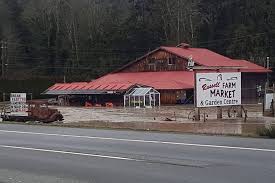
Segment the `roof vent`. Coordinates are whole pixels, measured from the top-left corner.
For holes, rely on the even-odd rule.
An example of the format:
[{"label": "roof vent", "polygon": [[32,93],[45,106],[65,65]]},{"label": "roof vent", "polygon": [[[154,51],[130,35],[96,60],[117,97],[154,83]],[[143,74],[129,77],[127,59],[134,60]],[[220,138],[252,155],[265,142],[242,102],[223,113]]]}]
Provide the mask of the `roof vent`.
[{"label": "roof vent", "polygon": [[190,48],[190,45],[186,43],[182,43],[178,45],[177,46],[177,47],[186,49]]}]

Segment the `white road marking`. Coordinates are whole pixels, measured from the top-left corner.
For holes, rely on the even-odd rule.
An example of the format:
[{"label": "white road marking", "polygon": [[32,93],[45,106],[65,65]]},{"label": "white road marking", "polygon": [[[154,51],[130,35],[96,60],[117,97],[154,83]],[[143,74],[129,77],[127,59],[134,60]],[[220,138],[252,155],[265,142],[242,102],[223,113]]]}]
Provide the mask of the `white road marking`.
[{"label": "white road marking", "polygon": [[4,145],[0,145],[0,148],[2,148],[16,149],[25,150],[33,151],[44,152],[57,153],[66,154],[82,156],[94,157],[101,158],[111,159],[120,160],[135,161],[142,162],[143,160],[134,159],[130,158],[114,156],[101,155],[97,154],[92,154],[76,152],[64,151],[57,150],[45,149],[34,148],[26,147],[14,146]]},{"label": "white road marking", "polygon": [[142,143],[161,144],[173,145],[186,146],[200,147],[211,148],[227,149],[244,150],[252,151],[271,152],[275,152],[275,149],[268,149],[254,148],[246,147],[230,146],[216,145],[204,144],[184,143],[177,142],[161,141],[143,140],[135,139],[131,139],[111,138],[107,137],[89,136],[79,136],[75,135],[57,134],[53,134],[43,133],[33,132],[13,131],[4,130],[0,130],[0,132],[5,133],[25,134],[31,135],[35,135],[54,136],[63,137],[82,138],[88,139],[107,140],[114,141],[133,142]]}]

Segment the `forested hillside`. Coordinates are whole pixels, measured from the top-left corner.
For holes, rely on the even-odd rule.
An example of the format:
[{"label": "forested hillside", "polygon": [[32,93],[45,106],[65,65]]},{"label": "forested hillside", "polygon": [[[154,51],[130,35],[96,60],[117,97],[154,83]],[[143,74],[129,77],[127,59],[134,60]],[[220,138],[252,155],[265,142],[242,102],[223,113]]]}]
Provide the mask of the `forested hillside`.
[{"label": "forested hillside", "polygon": [[268,55],[273,62],[275,49],[275,0],[0,0],[0,40],[5,41],[2,56],[5,61],[3,72],[6,78],[17,78],[21,79],[43,77],[61,78],[65,75],[72,80],[89,80],[111,71],[152,49],[162,45],[176,45],[181,42],[186,42],[195,47],[203,47],[208,48],[230,57],[248,59],[263,64]]}]

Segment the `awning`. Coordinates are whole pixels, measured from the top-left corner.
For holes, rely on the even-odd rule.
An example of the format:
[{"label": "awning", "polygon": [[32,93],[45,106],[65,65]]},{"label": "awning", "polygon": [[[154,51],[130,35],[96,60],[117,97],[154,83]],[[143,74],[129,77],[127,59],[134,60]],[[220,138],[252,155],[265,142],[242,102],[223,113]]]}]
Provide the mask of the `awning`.
[{"label": "awning", "polygon": [[43,94],[54,95],[65,95],[98,94],[104,94],[123,93],[127,91],[131,88],[137,85],[150,87],[154,88],[158,90],[174,90],[193,89],[194,85],[194,73],[189,71],[172,71],[170,72],[149,72],[127,73],[119,73],[109,74],[98,79],[90,82],[72,83],[58,83],[46,90]]}]

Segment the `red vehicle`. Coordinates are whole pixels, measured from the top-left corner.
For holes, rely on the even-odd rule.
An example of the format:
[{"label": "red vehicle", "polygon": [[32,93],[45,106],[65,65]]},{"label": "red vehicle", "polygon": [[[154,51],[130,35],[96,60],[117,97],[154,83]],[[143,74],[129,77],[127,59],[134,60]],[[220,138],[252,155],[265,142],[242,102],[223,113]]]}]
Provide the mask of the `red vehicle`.
[{"label": "red vehicle", "polygon": [[1,115],[1,119],[2,117],[3,121],[16,121],[20,122],[33,121],[37,121],[45,123],[49,123],[57,121],[63,121],[63,115],[56,109],[52,109],[48,107],[48,103],[44,101],[29,101],[28,103],[27,101],[28,108],[28,112],[27,110],[28,115],[26,116],[17,116],[11,115],[11,114],[8,107],[4,107],[2,110]]}]

